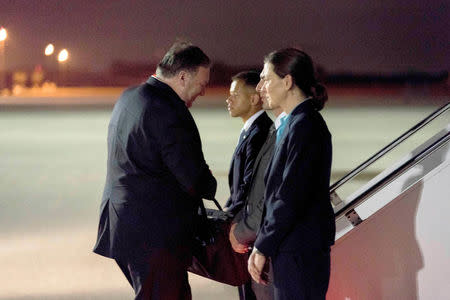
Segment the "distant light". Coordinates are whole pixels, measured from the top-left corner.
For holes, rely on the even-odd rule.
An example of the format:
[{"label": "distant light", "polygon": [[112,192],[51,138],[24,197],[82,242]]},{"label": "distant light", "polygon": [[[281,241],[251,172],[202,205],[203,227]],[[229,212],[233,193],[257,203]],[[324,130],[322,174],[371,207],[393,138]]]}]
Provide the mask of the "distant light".
[{"label": "distant light", "polygon": [[45,55],[48,56],[52,55],[54,52],[54,48],[53,43],[52,45],[51,43],[47,45],[45,49]]},{"label": "distant light", "polygon": [[65,49],[64,49],[60,51],[58,57],[58,61],[60,62],[64,62],[68,59],[69,55],[68,51]]},{"label": "distant light", "polygon": [[7,36],[7,32],[5,28],[1,27],[0,30],[0,41],[2,41],[6,40]]}]

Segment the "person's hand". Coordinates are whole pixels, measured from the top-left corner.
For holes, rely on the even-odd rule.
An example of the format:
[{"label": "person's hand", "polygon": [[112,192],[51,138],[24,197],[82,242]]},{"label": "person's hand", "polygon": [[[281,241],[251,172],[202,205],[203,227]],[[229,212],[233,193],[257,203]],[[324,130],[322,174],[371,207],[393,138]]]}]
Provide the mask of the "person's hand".
[{"label": "person's hand", "polygon": [[231,245],[234,251],[241,254],[246,253],[249,251],[249,247],[247,245],[239,243],[236,238],[234,234],[234,230],[236,227],[237,223],[233,223],[230,229],[229,238]]},{"label": "person's hand", "polygon": [[264,267],[266,263],[266,257],[255,248],[254,248],[249,258],[248,263],[248,270],[254,281],[260,284],[267,285],[268,283],[267,278],[267,274],[263,273]]}]

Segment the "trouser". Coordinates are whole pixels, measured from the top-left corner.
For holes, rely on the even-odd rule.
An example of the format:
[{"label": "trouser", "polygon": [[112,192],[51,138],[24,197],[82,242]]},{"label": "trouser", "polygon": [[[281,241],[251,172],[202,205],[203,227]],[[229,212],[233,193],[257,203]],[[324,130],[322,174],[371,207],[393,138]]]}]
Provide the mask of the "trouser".
[{"label": "trouser", "polygon": [[188,300],[192,299],[190,286],[188,280],[187,268],[191,263],[192,257],[186,249],[151,249],[148,254],[138,257],[116,258],[116,261],[120,268],[135,291],[135,300]]},{"label": "trouser", "polygon": [[251,281],[250,281],[238,287],[239,299],[240,300],[257,300],[255,295],[252,289],[252,285]]},{"label": "trouser", "polygon": [[267,277],[268,283],[267,285],[259,284],[252,280],[251,285],[251,287],[255,295],[257,300],[273,300],[274,298],[274,281],[273,268],[272,263],[270,258],[269,257],[266,267],[268,268],[263,271],[267,272]]},{"label": "trouser", "polygon": [[239,287],[239,300],[273,300],[274,298],[273,273],[273,269],[270,257],[267,262],[263,272],[267,273],[267,278],[268,284],[266,285],[256,283],[253,279],[249,282]]},{"label": "trouser", "polygon": [[329,282],[330,274],[330,248],[327,249],[308,252],[304,251],[292,253],[278,253],[276,257],[272,260],[273,265],[274,279],[274,292],[276,300],[325,300]]}]

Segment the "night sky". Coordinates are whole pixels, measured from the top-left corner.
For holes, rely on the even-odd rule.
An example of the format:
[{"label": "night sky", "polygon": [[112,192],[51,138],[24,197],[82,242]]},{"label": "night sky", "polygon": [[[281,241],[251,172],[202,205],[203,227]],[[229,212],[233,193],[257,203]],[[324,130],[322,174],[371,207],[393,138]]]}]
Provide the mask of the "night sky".
[{"label": "night sky", "polygon": [[235,1],[194,1],[108,0],[0,0],[0,26],[4,26],[9,34],[6,46],[7,69],[44,63],[43,51],[46,43],[53,42],[57,49],[66,48],[70,51],[69,67],[95,71],[107,70],[113,60],[125,60],[148,63],[159,59],[176,38],[185,38],[202,47],[213,60],[236,65],[261,64],[264,55],[275,49],[288,46],[300,46],[328,71],[380,72],[425,71],[435,71],[448,70],[450,65],[449,45],[450,37],[450,1],[399,0],[387,1],[336,0],[328,1]]}]

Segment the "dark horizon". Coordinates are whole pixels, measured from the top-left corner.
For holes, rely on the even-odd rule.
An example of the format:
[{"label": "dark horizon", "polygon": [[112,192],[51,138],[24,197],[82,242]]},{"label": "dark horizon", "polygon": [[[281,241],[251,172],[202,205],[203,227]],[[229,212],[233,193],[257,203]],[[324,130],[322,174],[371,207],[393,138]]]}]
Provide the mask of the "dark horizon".
[{"label": "dark horizon", "polygon": [[[85,71],[87,70],[69,68],[59,69],[55,68],[49,69],[44,66],[40,66],[36,67],[32,66],[14,70],[9,70],[6,74],[0,71],[0,76],[4,76],[5,80],[5,87],[11,90],[13,86],[17,84],[23,87],[41,86],[45,82],[54,82],[61,86],[127,86],[141,83],[146,80],[156,69],[157,64],[143,64],[122,61],[113,63],[108,70],[102,71]],[[411,86],[438,85],[443,88],[447,86],[448,76],[448,71],[426,72],[422,72],[414,70],[403,72],[382,73],[378,72],[330,72],[319,66],[317,77],[319,81],[329,85],[356,86],[360,86],[369,85],[375,87],[385,86],[404,85]],[[243,70],[250,70],[261,71],[261,66],[257,65],[238,65],[234,66],[223,64],[212,64],[209,86],[228,86],[232,77]]]},{"label": "dark horizon", "polygon": [[302,1],[284,1],[277,3],[268,0],[243,2],[234,0],[226,2],[197,1],[193,3],[180,1],[89,1],[85,0],[67,1],[47,0],[35,1],[15,0],[0,0],[0,25],[8,29],[8,38],[6,42],[6,65],[9,70],[18,66],[42,64],[46,63],[43,51],[47,43],[53,42],[57,50],[67,48],[70,54],[68,67],[90,71],[105,71],[115,59],[146,63],[158,61],[171,44],[178,38],[188,39],[204,49],[213,61],[231,65],[262,65],[263,56],[272,50],[288,46],[301,47],[329,72],[384,73],[409,71],[438,72],[449,68],[450,58],[447,47],[449,43],[449,2],[440,0],[429,3],[417,0],[405,1],[397,0],[386,3],[362,3],[356,0],[321,3]]}]

